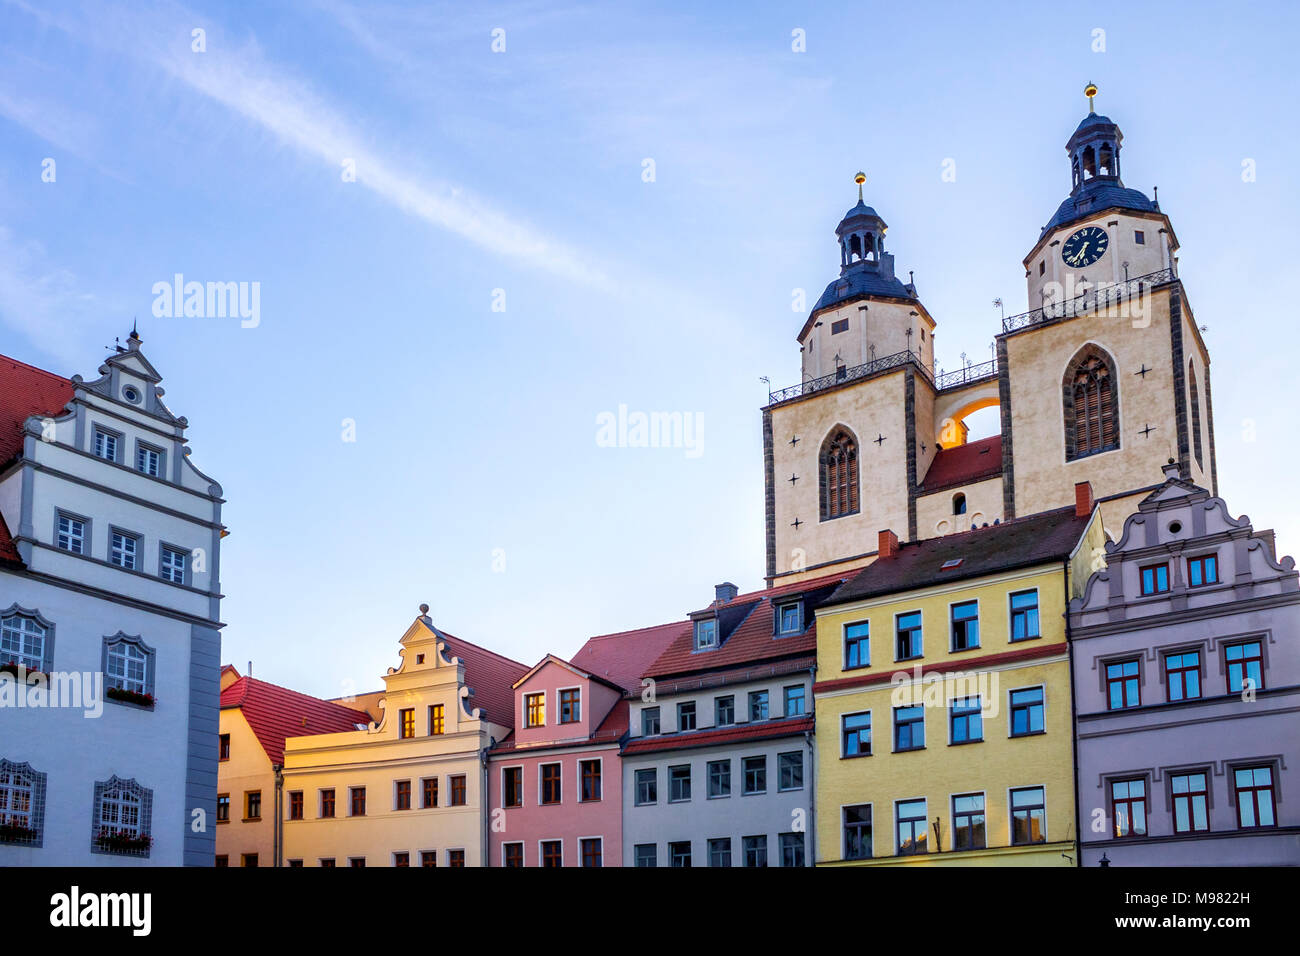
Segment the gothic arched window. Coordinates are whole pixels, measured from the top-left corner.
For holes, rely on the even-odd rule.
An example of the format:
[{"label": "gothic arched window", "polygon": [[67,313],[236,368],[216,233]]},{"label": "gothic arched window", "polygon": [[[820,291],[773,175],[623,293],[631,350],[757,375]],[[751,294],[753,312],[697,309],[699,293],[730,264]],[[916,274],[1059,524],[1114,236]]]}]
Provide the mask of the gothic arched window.
[{"label": "gothic arched window", "polygon": [[1113,361],[1099,347],[1088,345],[1080,352],[1070,366],[1063,387],[1066,458],[1070,460],[1118,448],[1120,443],[1117,387]]},{"label": "gothic arched window", "polygon": [[966,496],[962,493],[958,493],[953,496],[952,511],[954,515],[961,515],[966,513],[967,509],[967,505]]},{"label": "gothic arched window", "polygon": [[1199,396],[1193,364],[1189,362],[1189,379],[1191,414],[1190,415],[1194,452],[1198,467],[1203,471],[1201,421]]},{"label": "gothic arched window", "polygon": [[823,443],[820,460],[821,518],[825,520],[859,512],[859,475],[858,450],[856,439],[846,428],[836,428]]}]

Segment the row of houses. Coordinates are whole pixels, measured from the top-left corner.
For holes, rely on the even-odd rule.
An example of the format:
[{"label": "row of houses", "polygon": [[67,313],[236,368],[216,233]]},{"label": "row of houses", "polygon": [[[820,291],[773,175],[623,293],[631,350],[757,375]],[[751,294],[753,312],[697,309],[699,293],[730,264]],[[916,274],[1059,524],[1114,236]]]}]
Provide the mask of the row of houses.
[{"label": "row of houses", "polygon": [[570,660],[549,654],[531,667],[442,632],[423,609],[400,640],[400,664],[386,675],[384,691],[350,701],[321,701],[227,670],[223,675],[216,863],[228,866],[650,866],[1295,864],[1300,861],[1300,811],[1294,795],[1300,672],[1296,643],[1300,599],[1293,559],[1276,559],[1273,542],[1172,466],[1117,534],[1108,535],[1088,484],[1077,487],[1076,505],[909,544],[882,530],[874,561],[863,568],[742,594],[722,583],[705,606],[670,624],[591,638]]}]

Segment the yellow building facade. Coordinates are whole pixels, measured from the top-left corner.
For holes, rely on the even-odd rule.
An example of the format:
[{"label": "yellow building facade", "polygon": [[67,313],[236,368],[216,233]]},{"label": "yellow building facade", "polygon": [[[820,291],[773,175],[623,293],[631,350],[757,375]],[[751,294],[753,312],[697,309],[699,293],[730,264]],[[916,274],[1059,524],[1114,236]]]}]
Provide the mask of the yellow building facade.
[{"label": "yellow building facade", "polygon": [[1077,859],[1070,668],[1064,616],[1068,599],[1104,554],[1104,529],[1088,488],[1076,507],[902,546],[892,532],[880,533],[880,557],[837,591],[818,613],[818,680],[814,688],[817,729],[817,864],[822,865],[1074,865]]}]

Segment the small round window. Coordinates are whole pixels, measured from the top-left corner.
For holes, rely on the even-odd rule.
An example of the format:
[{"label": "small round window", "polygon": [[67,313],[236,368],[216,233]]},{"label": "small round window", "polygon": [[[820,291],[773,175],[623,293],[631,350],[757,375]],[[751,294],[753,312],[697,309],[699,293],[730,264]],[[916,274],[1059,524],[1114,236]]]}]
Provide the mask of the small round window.
[{"label": "small round window", "polygon": [[1180,521],[1172,521],[1169,526],[1169,531],[1173,534],[1177,534],[1181,532],[1183,526]]},{"label": "small round window", "polygon": [[141,393],[133,386],[127,385],[122,390],[122,396],[128,403],[137,404],[141,401]]}]

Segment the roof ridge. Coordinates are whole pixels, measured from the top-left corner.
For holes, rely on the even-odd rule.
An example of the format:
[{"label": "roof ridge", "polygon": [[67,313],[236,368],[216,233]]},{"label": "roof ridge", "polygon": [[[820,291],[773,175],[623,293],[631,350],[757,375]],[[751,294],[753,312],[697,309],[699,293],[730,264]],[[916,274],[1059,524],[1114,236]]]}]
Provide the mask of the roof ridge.
[{"label": "roof ridge", "polygon": [[536,665],[528,665],[468,640],[457,637],[449,632],[435,627],[435,632],[453,641],[476,649],[500,660],[523,668],[527,670]]},{"label": "roof ridge", "polygon": [[6,354],[0,353],[0,358],[35,372],[51,377],[69,385],[75,384],[67,377],[20,360]]},{"label": "roof ridge", "polygon": [[246,698],[249,689],[255,685],[271,688],[335,708],[360,714],[365,712],[359,709],[338,703],[333,700],[322,698],[268,681],[255,678],[250,675],[242,675],[227,687],[227,691],[244,681],[240,696],[241,703]]}]

